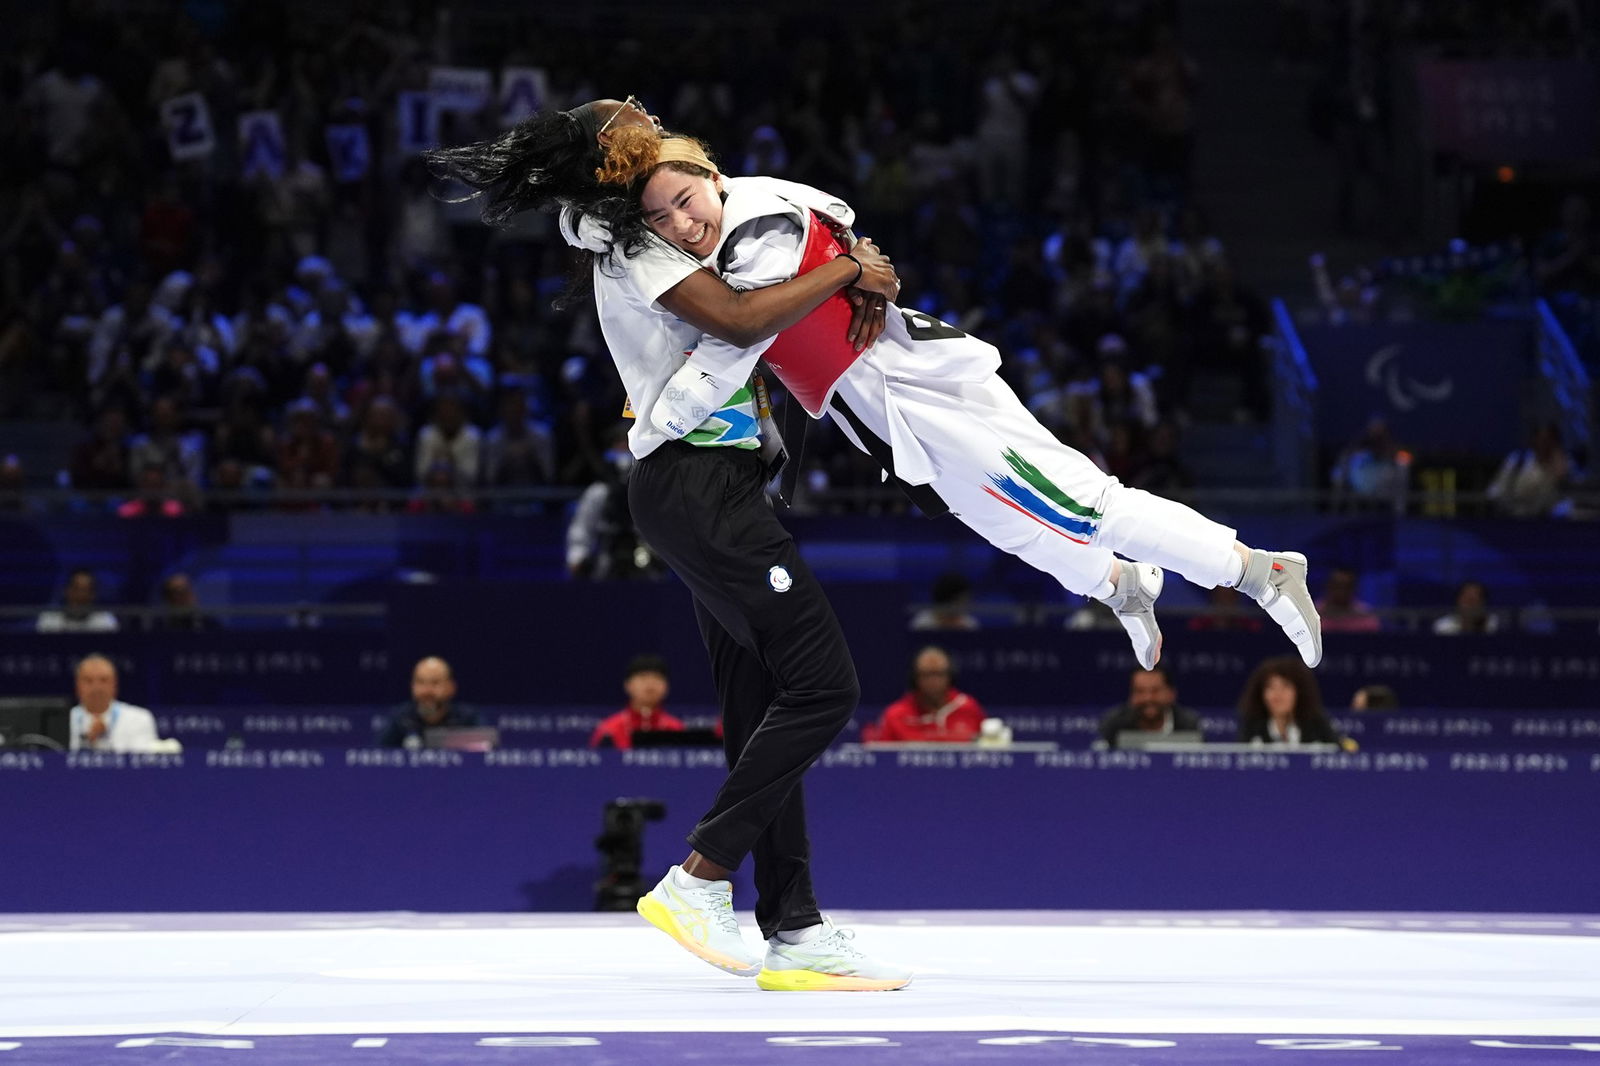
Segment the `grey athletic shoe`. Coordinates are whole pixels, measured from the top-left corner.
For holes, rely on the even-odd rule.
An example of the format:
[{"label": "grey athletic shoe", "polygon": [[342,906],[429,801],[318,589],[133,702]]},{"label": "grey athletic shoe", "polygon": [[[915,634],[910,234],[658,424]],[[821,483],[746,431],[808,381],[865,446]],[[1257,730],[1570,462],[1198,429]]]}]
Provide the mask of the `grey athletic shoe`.
[{"label": "grey athletic shoe", "polygon": [[1142,668],[1151,670],[1160,659],[1162,638],[1153,608],[1164,587],[1164,571],[1156,565],[1123,560],[1115,591],[1104,600],[1128,633],[1136,658]]},{"label": "grey athletic shoe", "polygon": [[1304,555],[1292,552],[1270,552],[1254,549],[1238,588],[1257,601],[1282,628],[1296,646],[1304,662],[1315,668],[1323,658],[1320,616],[1307,586],[1307,561]]}]

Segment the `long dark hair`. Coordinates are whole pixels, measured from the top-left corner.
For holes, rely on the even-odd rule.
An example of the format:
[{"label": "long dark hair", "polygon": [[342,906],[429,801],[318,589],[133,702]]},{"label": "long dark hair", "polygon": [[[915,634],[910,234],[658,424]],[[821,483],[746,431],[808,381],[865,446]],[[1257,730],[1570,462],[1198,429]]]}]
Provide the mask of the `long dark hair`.
[{"label": "long dark hair", "polygon": [[1295,689],[1294,721],[1304,737],[1315,733],[1331,732],[1332,728],[1325,711],[1319,685],[1313,673],[1297,656],[1267,658],[1259,664],[1247,681],[1241,694],[1238,706],[1240,739],[1246,739],[1262,733],[1270,716],[1264,700],[1264,689],[1269,679],[1279,677],[1289,682]]},{"label": "long dark hair", "polygon": [[[435,178],[457,181],[470,190],[464,197],[444,198],[453,203],[475,198],[480,203],[480,219],[495,228],[506,228],[516,216],[528,210],[555,211],[566,208],[607,221],[628,212],[625,190],[600,184],[595,175],[605,155],[596,138],[591,104],[569,110],[539,112],[494,139],[423,152],[422,157]],[[617,247],[613,240],[603,252],[575,248],[573,268],[567,284],[553,302],[555,309],[563,310],[588,294],[593,262],[609,257]]]},{"label": "long dark hair", "polygon": [[598,200],[617,197],[618,192],[601,186],[594,174],[605,158],[601,147],[572,112],[550,111],[535,114],[494,139],[426,151],[421,155],[435,177],[460,182],[471,190],[464,199],[478,199],[483,223],[503,228],[517,215],[528,210],[554,210],[563,206],[585,211]]}]

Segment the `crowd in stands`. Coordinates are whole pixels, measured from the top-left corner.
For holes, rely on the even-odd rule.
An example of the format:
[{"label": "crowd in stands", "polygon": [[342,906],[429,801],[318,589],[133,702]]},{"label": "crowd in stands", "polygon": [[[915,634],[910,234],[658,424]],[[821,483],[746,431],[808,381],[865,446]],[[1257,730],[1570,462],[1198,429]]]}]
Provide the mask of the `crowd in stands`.
[{"label": "crowd in stands", "polygon": [[[309,507],[306,490],[367,489],[367,508],[472,511],[481,488],[579,488],[609,477],[605,448],[624,401],[586,297],[555,308],[570,281],[567,252],[545,218],[494,233],[478,223],[474,204],[448,204],[414,152],[403,150],[399,102],[429,87],[434,67],[539,68],[548,81],[547,107],[635,91],[671,125],[707,138],[730,174],[763,172],[810,182],[849,198],[900,268],[907,302],[1000,345],[1008,377],[1051,429],[1130,482],[1168,491],[1190,480],[1177,452],[1192,367],[1242,381],[1241,418],[1264,418],[1262,300],[1243,286],[1188,190],[1198,70],[1179,44],[1170,2],[1010,3],[999,11],[862,9],[840,35],[790,5],[687,28],[691,71],[644,44],[650,25],[576,29],[520,14],[419,3],[143,5],[73,0],[19,20],[0,54],[5,223],[0,233],[0,418],[73,420],[85,428],[63,472],[6,465],[3,483],[110,494],[116,512],[132,518],[247,505]],[[876,486],[878,477],[823,423],[807,443],[811,489]],[[450,144],[497,133],[498,106],[438,112],[436,138]],[[236,136],[241,118],[274,113],[281,159]],[[970,19],[999,34],[981,64],[962,54]]]}]

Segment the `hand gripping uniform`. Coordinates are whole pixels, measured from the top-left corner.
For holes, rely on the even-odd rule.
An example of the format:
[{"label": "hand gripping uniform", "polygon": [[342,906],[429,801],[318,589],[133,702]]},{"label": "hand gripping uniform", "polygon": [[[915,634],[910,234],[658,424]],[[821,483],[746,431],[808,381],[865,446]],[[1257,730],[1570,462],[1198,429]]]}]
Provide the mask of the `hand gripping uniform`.
[{"label": "hand gripping uniform", "polygon": [[[771,340],[743,350],[705,337],[664,388],[669,401],[657,404],[651,417],[657,432],[669,437],[678,403],[712,409],[731,383],[746,379],[760,357],[814,418],[831,410],[845,435],[903,482],[932,489],[948,510],[994,545],[1018,556],[1078,594],[1087,594],[1106,578],[1113,552],[1175,570],[1196,584],[1211,587],[1225,582],[1234,557],[1235,532],[1186,506],[1120,484],[1041,425],[997,374],[1001,359],[996,348],[919,312],[888,305],[886,329],[876,343],[858,357],[844,338],[849,303],[837,294],[800,323]],[[749,289],[775,284],[821,265],[837,254],[829,229],[853,221],[849,207],[813,188],[769,178],[728,179],[721,245],[712,256],[730,286]]]}]

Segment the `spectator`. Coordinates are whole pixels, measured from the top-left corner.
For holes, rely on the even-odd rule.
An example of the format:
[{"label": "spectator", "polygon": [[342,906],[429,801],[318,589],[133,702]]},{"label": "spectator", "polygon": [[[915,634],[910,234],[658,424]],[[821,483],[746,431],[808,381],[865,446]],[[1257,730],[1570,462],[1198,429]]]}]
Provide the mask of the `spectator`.
[{"label": "spectator", "polygon": [[1486,608],[1488,600],[1486,586],[1478,580],[1467,580],[1458,587],[1455,599],[1455,608],[1451,613],[1437,619],[1433,626],[1433,632],[1438,635],[1491,634],[1498,632],[1500,625],[1500,617]]},{"label": "spectator", "polygon": [[412,699],[392,710],[379,737],[379,746],[390,748],[422,748],[427,730],[438,728],[479,726],[480,722],[477,712],[467,705],[455,702],[457,687],[449,664],[440,657],[425,657],[415,664],[411,682]]},{"label": "spectator", "polygon": [[527,395],[520,389],[507,389],[500,398],[498,423],[489,431],[486,439],[482,479],[484,484],[492,487],[544,485],[552,482],[554,475],[554,454],[552,437],[548,429],[528,417]]},{"label": "spectator", "polygon": [[909,692],[887,707],[878,723],[862,728],[862,741],[971,743],[977,739],[987,714],[977,700],[954,687],[954,672],[948,655],[940,648],[929,646],[917,652],[909,678]]},{"label": "spectator", "polygon": [[216,618],[202,612],[191,579],[186,573],[180,572],[169,575],[162,583],[160,610],[152,620],[152,627],[157,630],[171,632],[202,632],[215,630],[218,626]]},{"label": "spectator", "polygon": [[1358,506],[1373,504],[1391,508],[1397,513],[1403,512],[1409,484],[1410,454],[1399,447],[1383,418],[1374,418],[1368,423],[1363,432],[1339,457],[1330,476],[1337,501]]},{"label": "spectator", "polygon": [[427,470],[417,490],[406,503],[406,512],[412,514],[474,514],[477,509],[476,503],[449,458],[441,458]]},{"label": "spectator", "polygon": [[69,468],[72,487],[84,491],[122,491],[131,487],[132,479],[128,453],[126,414],[121,407],[111,406],[100,411],[95,417],[92,435],[78,444],[72,452]]},{"label": "spectator", "polygon": [[1350,708],[1355,711],[1383,711],[1398,710],[1400,705],[1397,694],[1391,686],[1380,684],[1370,684],[1357,689],[1351,699]]},{"label": "spectator", "polygon": [[601,580],[652,576],[660,572],[660,567],[649,547],[638,534],[629,508],[627,486],[634,460],[628,447],[626,426],[619,426],[613,429],[604,458],[606,475],[589,485],[580,496],[566,531],[566,561],[569,575],[576,578]]},{"label": "spectator", "polygon": [[156,398],[150,409],[149,430],[133,439],[129,449],[129,465],[137,476],[146,465],[154,464],[161,470],[164,483],[171,484],[180,495],[190,496],[200,483],[205,464],[204,441],[199,433],[182,433],[182,413],[176,400],[169,395]]},{"label": "spectator", "polygon": [[1262,624],[1256,612],[1245,609],[1242,598],[1235,588],[1219,586],[1207,591],[1208,609],[1203,613],[1189,617],[1186,628],[1192,631],[1216,632],[1221,631],[1258,632],[1262,630]]},{"label": "spectator", "polygon": [[80,661],[75,672],[77,703],[70,711],[70,731],[69,746],[71,751],[89,750],[122,753],[147,753],[157,750],[160,744],[154,717],[149,710],[117,700],[117,672],[113,663],[103,655],[91,654]]},{"label": "spectator", "polygon": [[1340,566],[1332,569],[1325,585],[1323,597],[1316,606],[1322,617],[1324,632],[1375,632],[1381,629],[1381,621],[1371,606],[1356,597],[1358,580],[1356,572],[1352,568]]},{"label": "spectator", "polygon": [[135,518],[152,517],[173,518],[183,515],[186,509],[163,466],[154,462],[146,462],[139,467],[136,487],[139,494],[117,506],[115,514],[123,518]]},{"label": "spectator", "polygon": [[915,613],[909,627],[914,631],[972,631],[980,628],[980,622],[969,611],[972,598],[972,585],[965,576],[957,572],[947,572],[936,579],[931,590],[931,604]]},{"label": "spectator", "polygon": [[1528,448],[1516,450],[1507,456],[1487,491],[1489,498],[1505,513],[1518,517],[1533,517],[1553,514],[1568,486],[1572,465],[1556,426],[1547,422],[1536,428]]},{"label": "spectator", "polygon": [[629,663],[624,674],[623,687],[628,699],[628,706],[598,723],[589,741],[589,747],[612,747],[625,750],[631,748],[633,733],[643,731],[663,731],[680,732],[684,730],[683,722],[665,711],[661,705],[671,690],[667,661],[658,655],[636,655]]},{"label": "spectator", "polygon": [[46,610],[37,617],[36,630],[41,633],[67,633],[114,632],[119,629],[118,619],[108,611],[96,610],[97,582],[93,573],[84,567],[72,571],[65,586],[62,609]]},{"label": "spectator", "polygon": [[1198,732],[1201,728],[1199,716],[1193,711],[1177,704],[1177,694],[1166,668],[1159,665],[1150,670],[1136,669],[1131,672],[1128,700],[1120,706],[1111,709],[1101,718],[1098,735],[1105,746],[1115,749],[1119,746],[1120,734],[1126,731],[1139,731],[1167,735],[1177,732]]},{"label": "spectator", "polygon": [[292,490],[325,490],[332,487],[340,462],[338,446],[332,434],[322,427],[320,412],[314,401],[303,397],[289,406],[287,431],[278,448],[277,472],[279,489]]},{"label": "spectator", "polygon": [[411,486],[412,466],[402,427],[402,416],[396,403],[387,396],[377,396],[371,400],[347,449],[344,460],[344,475],[346,483],[353,488],[395,490]]},{"label": "spectator", "polygon": [[477,427],[468,422],[466,409],[461,399],[453,393],[442,393],[435,400],[432,420],[421,428],[417,436],[414,463],[417,483],[422,482],[429,471],[441,460],[448,460],[459,487],[468,487],[480,468],[481,434]]},{"label": "spectator", "polygon": [[1302,744],[1338,744],[1352,751],[1355,746],[1336,732],[1325,712],[1319,685],[1314,674],[1296,657],[1285,656],[1264,659],[1246,682],[1238,704],[1239,725],[1238,740],[1242,743],[1297,745]]}]

